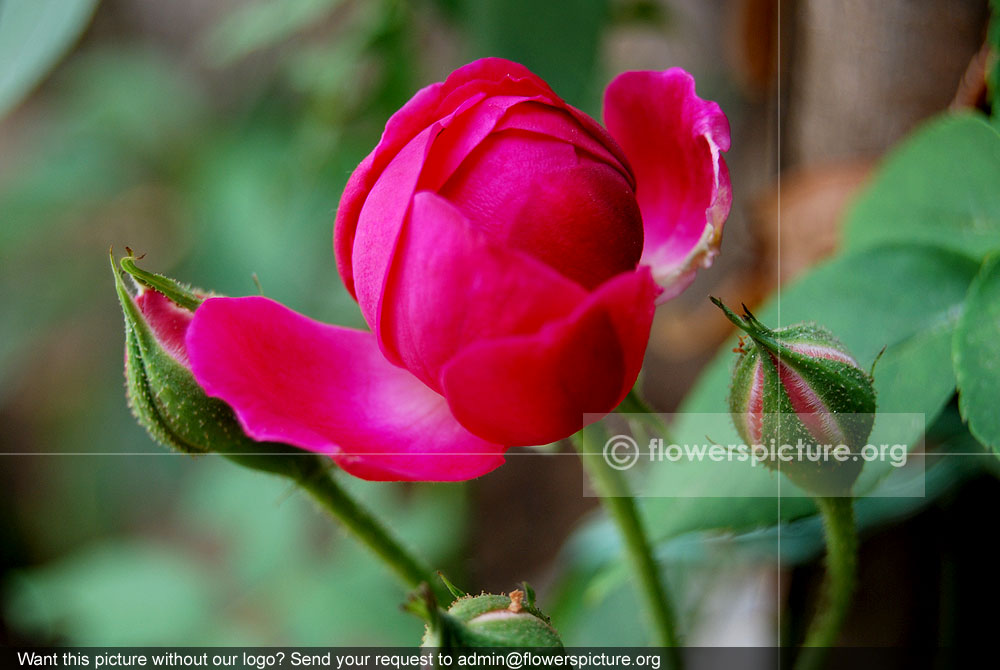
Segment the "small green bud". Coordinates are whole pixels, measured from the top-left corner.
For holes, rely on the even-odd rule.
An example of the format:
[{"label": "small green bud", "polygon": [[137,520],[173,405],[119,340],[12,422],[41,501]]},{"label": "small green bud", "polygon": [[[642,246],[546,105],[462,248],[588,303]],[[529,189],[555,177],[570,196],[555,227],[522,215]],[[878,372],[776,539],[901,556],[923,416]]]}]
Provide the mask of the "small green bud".
[{"label": "small green bud", "polygon": [[745,306],[743,316],[736,315],[716,298],[711,298],[730,320],[750,337],[735,350],[739,355],[734,368],[729,407],[737,431],[748,446],[761,446],[768,450],[806,445],[807,458],[762,459],[769,468],[779,468],[796,484],[814,495],[848,495],[865,462],[858,456],[872,430],[876,408],[876,397],[872,378],[829,330],[816,324],[804,323],[773,330],[761,324]]},{"label": "small green bud", "polygon": [[[220,400],[208,397],[190,372],[184,337],[196,309],[208,295],[166,277],[141,270],[135,264],[136,259],[130,255],[121,260],[121,271],[111,262],[117,294],[125,317],[125,372],[128,403],[135,417],[154,440],[168,447],[190,454],[219,453],[244,466],[298,479],[316,471],[322,465],[315,456],[284,444],[257,442],[245,435],[230,407]],[[129,291],[123,279],[123,271],[131,280],[133,291]]]},{"label": "small green bud", "polygon": [[483,594],[476,596],[464,595],[457,598],[445,611],[439,608],[425,584],[410,600],[406,608],[424,620],[426,624],[422,647],[447,652],[470,648],[499,647],[525,647],[563,649],[561,639],[548,618],[535,606],[533,591],[528,587],[524,590],[516,590],[507,595]]}]

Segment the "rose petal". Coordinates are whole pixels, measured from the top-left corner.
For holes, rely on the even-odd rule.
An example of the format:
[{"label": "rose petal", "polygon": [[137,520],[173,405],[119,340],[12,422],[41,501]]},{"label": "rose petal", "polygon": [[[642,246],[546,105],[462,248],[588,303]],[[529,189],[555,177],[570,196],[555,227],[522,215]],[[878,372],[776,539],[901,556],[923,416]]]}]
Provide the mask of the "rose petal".
[{"label": "rose petal", "polygon": [[494,132],[474,149],[440,192],[491,238],[534,256],[586,288],[591,290],[612,276],[635,269],[642,252],[642,221],[632,190],[620,170],[559,139],[521,130]]},{"label": "rose petal", "polygon": [[606,164],[587,160],[572,168],[538,175],[522,188],[524,195],[510,203],[510,212],[505,233],[507,244],[533,256],[589,290],[594,289],[617,274],[634,271],[640,259],[643,245],[642,219],[633,192],[619,172]]},{"label": "rose petal", "polygon": [[185,346],[185,336],[193,316],[192,312],[177,305],[163,294],[151,289],[141,288],[134,301],[160,346],[177,361],[186,367],[189,365],[188,356]]},{"label": "rose petal", "polygon": [[476,228],[450,203],[436,194],[423,191],[415,197],[410,220],[400,241],[400,251],[387,284],[380,332],[383,348],[399,358],[404,366],[437,391],[440,387],[440,368],[455,354],[470,343],[486,338],[536,332],[549,322],[569,314],[586,299],[587,293],[578,285],[537,260],[491,241],[486,234]]},{"label": "rose petal", "polygon": [[604,103],[605,123],[628,157],[636,178],[636,193],[644,223],[645,238],[642,263],[650,265],[658,282],[666,288],[661,301],[677,294],[690,283],[697,268],[709,266],[718,251],[723,226],[731,207],[731,189],[728,171],[721,154],[729,149],[730,139],[728,120],[715,102],[703,100],[696,95],[694,79],[679,67],[662,72],[627,72],[618,76],[606,89]]},{"label": "rose petal", "polygon": [[604,162],[618,170],[626,180],[630,187],[634,187],[634,178],[624,153],[609,133],[590,117],[573,107],[564,103],[558,105],[544,104],[529,100],[512,107],[498,126],[497,131],[515,129],[533,132],[546,137],[559,139],[568,143],[597,160]]},{"label": "rose petal", "polygon": [[494,96],[476,101],[474,105],[461,108],[441,122],[444,127],[437,136],[425,162],[419,185],[421,190],[438,191],[469,155],[481,142],[498,129],[498,124],[506,118],[509,109],[518,107],[525,102],[539,99],[520,96]]},{"label": "rose petal", "polygon": [[659,290],[645,266],[635,272],[623,274],[605,283],[569,316],[555,322],[536,334],[482,341],[468,347],[445,366],[443,374],[444,392],[457,419],[475,434],[510,445],[520,446],[549,443],[566,437],[582,427],[584,413],[607,413],[617,406],[633,386],[641,366],[653,316],[655,299]]},{"label": "rose petal", "polygon": [[342,195],[336,218],[334,244],[339,272],[350,293],[355,296],[355,283],[352,257],[358,220],[370,191],[396,154],[436,121],[440,121],[460,110],[490,96],[516,96],[561,102],[544,81],[519,64],[499,58],[488,58],[475,61],[455,71],[443,82],[433,84],[420,91],[389,119],[379,144],[362,162],[351,176]]},{"label": "rose petal", "polygon": [[521,64],[501,58],[491,57],[474,61],[452,72],[444,82],[441,91],[441,102],[436,113],[445,115],[455,109],[469,95],[470,91],[482,91],[492,96],[497,95],[541,96],[554,102],[561,102],[560,98],[554,93],[547,83]]},{"label": "rose petal", "polygon": [[444,399],[407,372],[385,361],[372,334],[319,323],[262,297],[208,299],[198,308],[186,338],[193,373],[208,395],[220,398],[233,407],[247,435],[258,440],[279,441],[329,455],[349,473],[371,480],[463,480],[481,475],[503,464],[503,446],[477,438],[456,422]]},{"label": "rose petal", "polygon": [[[353,246],[348,255],[352,259],[348,268],[351,272],[353,291],[369,326],[375,332],[381,332],[379,322],[386,279],[394,259],[400,230],[408,216],[412,198],[419,184],[439,180],[441,171],[454,168],[464,157],[463,152],[453,159],[448,157],[449,148],[457,142],[459,150],[470,151],[475,143],[488,135],[507,107],[522,101],[523,97],[499,97],[480,102],[479,98],[471,98],[449,115],[434,122],[401,148],[384,169],[367,194],[352,234]],[[401,362],[389,351],[384,351],[395,364]],[[457,125],[458,133],[448,133],[451,125]],[[452,141],[438,139],[446,133]]]},{"label": "rose petal", "polygon": [[378,331],[378,317],[385,279],[393,258],[399,233],[409,213],[410,204],[428,151],[435,137],[441,128],[440,124],[433,124],[418,135],[393,158],[369,193],[356,225],[351,252],[354,290],[363,315],[372,330]]}]

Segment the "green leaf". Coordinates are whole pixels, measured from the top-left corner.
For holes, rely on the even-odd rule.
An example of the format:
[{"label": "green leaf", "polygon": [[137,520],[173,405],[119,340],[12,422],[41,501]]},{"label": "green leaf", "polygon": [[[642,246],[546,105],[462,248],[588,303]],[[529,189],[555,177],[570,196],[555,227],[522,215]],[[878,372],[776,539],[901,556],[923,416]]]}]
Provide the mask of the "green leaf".
[{"label": "green leaf", "polygon": [[603,25],[612,18],[608,0],[578,0],[569,12],[562,3],[531,0],[465,0],[464,7],[469,19],[469,30],[475,57],[496,56],[507,58],[523,64],[548,82],[560,96],[589,112],[599,109],[599,95],[592,89]]},{"label": "green leaf", "polygon": [[[928,246],[904,245],[867,250],[834,259],[784,289],[757,314],[763,322],[786,325],[803,321],[816,321],[830,328],[863,365],[869,365],[884,346],[886,351],[874,373],[880,413],[924,414],[929,424],[953,395],[954,385],[949,343],[968,286],[976,272],[978,263],[961,254]],[[772,525],[780,519],[793,519],[814,512],[810,499],[800,497],[774,498],[778,484],[773,473],[746,463],[716,463],[706,461],[653,464],[648,485],[651,491],[676,497],[642,499],[654,537],[663,538],[698,529],[741,529]],[[734,343],[727,343],[684,401],[671,433],[672,442],[702,444],[708,437],[720,444],[742,443],[726,413]],[[923,433],[921,424],[898,426],[880,416],[869,441],[873,443],[912,443]],[[867,463],[855,491],[871,492],[892,468],[889,463]],[[780,482],[782,494],[798,493],[788,482]],[[732,497],[748,497],[735,503]]]},{"label": "green leaf", "polygon": [[861,195],[849,215],[846,226],[847,249],[869,248],[889,242],[924,242],[963,252],[980,260],[993,250],[1000,249],[1000,134],[979,114],[947,115],[930,122],[894,150],[888,157],[872,183]]},{"label": "green leaf", "polygon": [[[143,458],[141,468],[163,474],[171,462],[178,467],[169,478],[171,493],[168,507],[151,506],[149,500],[130,499],[142,518],[156,517],[147,532],[127,526],[130,538],[88,536],[86,545],[44,564],[9,573],[0,586],[3,613],[12,630],[29,639],[56,639],[75,645],[316,645],[360,645],[403,646],[419,640],[421,623],[398,609],[405,591],[386,575],[384,566],[316,510],[311,500],[286,480],[235,467],[212,456],[196,459],[156,459],[155,469]],[[446,562],[461,550],[461,528],[468,505],[463,504],[464,489],[456,485],[405,485],[351,481],[352,490],[397,526],[405,542],[427,552],[435,562]],[[90,459],[87,463],[117,461],[112,473],[121,476],[129,459]],[[94,465],[79,465],[74,470],[87,472]],[[62,503],[60,519],[72,512]],[[109,489],[121,484],[115,479],[108,481]],[[103,530],[119,533],[121,526]]]},{"label": "green leaf", "polygon": [[98,0],[6,0],[0,4],[0,63],[4,63],[0,71],[0,117],[20,102],[64,55],[88,24]]},{"label": "green leaf", "polygon": [[972,433],[979,441],[1000,453],[1000,410],[997,405],[1000,400],[1000,254],[995,254],[986,260],[969,289],[964,311],[955,330],[953,345],[953,357],[959,392],[960,410]]},{"label": "green leaf", "polygon": [[279,43],[327,16],[341,4],[343,0],[264,0],[236,8],[209,33],[206,43],[209,59],[219,66],[228,65],[256,51]]},{"label": "green leaf", "polygon": [[220,587],[220,580],[213,579],[196,557],[169,542],[129,539],[100,542],[54,562],[14,574],[5,587],[4,612],[15,629],[38,636],[67,639],[80,644],[145,645],[174,641],[178,643],[208,643],[203,631],[211,625],[210,606]]}]

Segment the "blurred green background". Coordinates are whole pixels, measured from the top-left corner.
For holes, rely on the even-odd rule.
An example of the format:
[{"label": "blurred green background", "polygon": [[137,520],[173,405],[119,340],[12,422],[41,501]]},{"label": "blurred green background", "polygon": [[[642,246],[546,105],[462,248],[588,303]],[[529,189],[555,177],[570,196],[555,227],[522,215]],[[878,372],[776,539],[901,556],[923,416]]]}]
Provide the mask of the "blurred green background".
[{"label": "blurred green background", "polygon": [[[821,156],[805,142],[779,145],[792,74],[776,65],[781,35],[809,33],[793,19],[798,3],[734,0],[658,2],[651,0],[239,0],[163,2],[147,0],[0,0],[0,447],[4,453],[0,475],[0,641],[15,643],[280,645],[417,644],[422,624],[398,608],[405,596],[382,568],[286,484],[209,456],[197,459],[166,453],[136,426],[125,405],[122,372],[122,321],[107,266],[108,246],[146,253],[145,267],[227,295],[255,294],[255,273],[267,295],[323,321],[361,326],[360,314],[338,280],[332,253],[332,220],[349,173],[377,142],[386,118],[420,88],[475,57],[498,54],[522,62],[546,79],[563,98],[599,118],[602,87],[621,70],[684,66],[696,75],[699,95],[720,101],[732,122],[734,150],[729,154],[736,199],[721,260],[684,297],[659,314],[644,385],[659,408],[672,409],[728,331],[718,325],[704,331],[703,297],[710,287],[743,287],[751,304],[786,278],[767,262],[774,225],[767,206],[780,166],[874,158],[918,121],[945,106],[985,23],[985,3],[966,2],[970,38],[951,48],[956,64],[920,105],[851,156]],[[614,531],[594,514],[576,459],[561,448],[546,456],[522,456],[482,480],[461,485],[388,485],[351,481],[352,489],[406,539],[468,589],[508,590],[531,579],[568,644],[645,643],[646,637],[632,592],[624,584]],[[790,597],[778,576],[817,559],[819,523],[805,510],[780,552],[775,524],[742,536],[693,535],[688,531],[728,527],[724,511],[740,501],[705,510],[688,501],[681,514],[654,528],[663,555],[671,561],[670,580],[687,584],[681,603],[697,643],[768,643],[774,640],[774,615]],[[792,248],[790,262],[805,267],[830,251]],[[957,465],[933,491],[947,492],[972,475]],[[876,510],[881,521],[914,514],[913,507]],[[682,321],[691,332],[679,338],[672,325]]]}]

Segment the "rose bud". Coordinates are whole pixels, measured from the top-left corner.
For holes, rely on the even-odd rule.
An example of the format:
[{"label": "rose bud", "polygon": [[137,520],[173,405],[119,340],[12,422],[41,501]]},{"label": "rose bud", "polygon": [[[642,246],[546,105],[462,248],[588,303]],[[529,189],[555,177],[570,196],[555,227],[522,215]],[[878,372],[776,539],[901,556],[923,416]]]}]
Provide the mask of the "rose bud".
[{"label": "rose bud", "polygon": [[158,443],[183,452],[195,454],[211,452],[220,453],[244,466],[297,478],[319,464],[315,458],[304,457],[301,451],[284,445],[256,442],[245,435],[231,409],[219,400],[206,396],[191,373],[184,339],[196,308],[208,295],[163,276],[151,274],[136,267],[133,257],[122,259],[122,269],[129,274],[134,286],[134,296],[128,289],[112,258],[117,293],[124,313],[126,336],[125,369],[128,404],[137,420]]},{"label": "rose bud", "polygon": [[546,616],[536,608],[532,590],[525,584],[525,590],[515,590],[508,595],[482,594],[478,596],[461,595],[444,611],[438,608],[428,589],[418,592],[406,606],[408,610],[424,619],[426,623],[422,647],[442,651],[456,651],[466,648],[497,647],[526,647],[563,649],[562,641]]},{"label": "rose bud", "polygon": [[[739,354],[734,370],[729,405],[737,431],[748,446],[761,446],[769,450],[761,460],[770,468],[780,468],[795,484],[815,495],[848,495],[863,466],[859,453],[871,433],[876,409],[876,397],[872,378],[846,350],[842,343],[826,328],[812,323],[798,324],[774,330],[765,327],[745,307],[743,316],[736,315],[717,299],[711,298],[730,320],[749,336],[736,350]],[[801,459],[796,451],[788,451],[788,459],[775,458],[783,444],[797,449],[800,443],[810,450]]]},{"label": "rose bud", "polygon": [[731,201],[729,175],[721,155],[730,145],[728,122],[716,103],[697,97],[692,77],[681,70],[623,73],[607,87],[604,106],[607,129],[559,98],[542,80],[519,64],[494,58],[475,61],[422,90],[389,119],[380,142],[349,178],[336,215],[334,243],[340,277],[359,305],[371,332],[321,324],[263,297],[206,299],[198,309],[185,339],[193,373],[207,393],[230,404],[250,436],[329,454],[348,473],[374,480],[464,480],[499,467],[507,447],[553,443],[580,430],[584,414],[603,415],[616,407],[634,385],[644,356],[656,301],[678,294],[716,254]]}]

